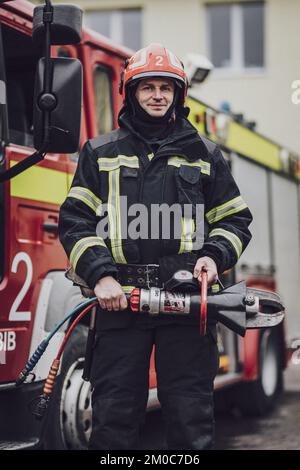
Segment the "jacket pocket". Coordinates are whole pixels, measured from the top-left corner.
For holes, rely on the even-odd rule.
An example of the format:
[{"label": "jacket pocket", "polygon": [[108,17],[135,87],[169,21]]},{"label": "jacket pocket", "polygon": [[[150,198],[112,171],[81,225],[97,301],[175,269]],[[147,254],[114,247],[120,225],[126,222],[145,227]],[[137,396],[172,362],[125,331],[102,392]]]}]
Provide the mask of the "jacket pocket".
[{"label": "jacket pocket", "polygon": [[124,166],[121,171],[121,176],[124,178],[137,178],[139,173],[139,172],[138,168],[133,168]]},{"label": "jacket pocket", "polygon": [[202,191],[201,176],[200,168],[188,166],[189,165],[181,165],[178,171],[175,176],[178,200],[179,204],[183,207],[185,205],[191,205],[191,214],[194,219],[196,212],[196,204],[204,204],[204,199]]}]

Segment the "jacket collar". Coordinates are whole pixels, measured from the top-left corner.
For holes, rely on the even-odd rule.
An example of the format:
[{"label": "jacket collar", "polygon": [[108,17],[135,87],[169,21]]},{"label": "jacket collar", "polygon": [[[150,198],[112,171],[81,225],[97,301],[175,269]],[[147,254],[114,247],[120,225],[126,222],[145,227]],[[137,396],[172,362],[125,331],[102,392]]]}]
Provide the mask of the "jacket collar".
[{"label": "jacket collar", "polygon": [[[181,156],[192,162],[202,157],[203,158],[208,157],[208,151],[196,128],[183,116],[177,117],[174,129],[168,137],[162,141],[157,153],[161,156],[168,156],[172,155]],[[147,146],[147,141],[133,128],[128,117],[128,112],[125,110],[119,114],[119,124],[121,128],[126,128],[131,134],[135,135],[138,139],[143,141]]]}]

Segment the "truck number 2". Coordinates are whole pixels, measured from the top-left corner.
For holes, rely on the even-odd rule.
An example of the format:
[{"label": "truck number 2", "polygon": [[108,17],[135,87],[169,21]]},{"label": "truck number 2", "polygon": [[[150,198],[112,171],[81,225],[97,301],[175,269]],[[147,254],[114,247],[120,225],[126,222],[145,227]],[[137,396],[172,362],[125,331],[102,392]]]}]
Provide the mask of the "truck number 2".
[{"label": "truck number 2", "polygon": [[20,291],[14,301],[9,314],[9,321],[31,321],[31,311],[19,311],[17,310],[19,306],[24,298],[30,286],[32,279],[33,273],[33,269],[32,262],[28,254],[24,252],[19,252],[13,260],[11,270],[13,273],[17,273],[18,266],[21,261],[25,262],[27,269],[27,274],[23,285]]}]

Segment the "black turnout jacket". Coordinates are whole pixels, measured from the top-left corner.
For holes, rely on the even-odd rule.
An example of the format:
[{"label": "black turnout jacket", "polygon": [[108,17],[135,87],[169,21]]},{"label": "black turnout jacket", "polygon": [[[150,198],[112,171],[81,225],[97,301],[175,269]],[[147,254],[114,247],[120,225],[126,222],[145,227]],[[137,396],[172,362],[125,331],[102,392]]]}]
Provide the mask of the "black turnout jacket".
[{"label": "black turnout jacket", "polygon": [[[59,233],[61,242],[74,270],[92,289],[100,278],[106,275],[115,275],[117,263],[160,264],[165,278],[169,277],[175,269],[188,267],[192,270],[199,256],[210,256],[216,263],[219,274],[234,266],[251,239],[248,227],[252,219],[249,209],[242,198],[228,166],[218,146],[199,134],[185,117],[177,118],[173,131],[153,149],[132,127],[126,113],[121,116],[119,128],[105,135],[87,141],[80,154],[77,169],[68,195],[60,210]],[[163,238],[161,229],[151,239],[151,209],[154,204],[156,208],[165,203],[169,206],[179,204],[181,208],[188,203],[192,209],[187,218],[181,217],[181,237],[170,229],[170,236]],[[193,245],[193,238],[196,228],[197,205],[203,208],[204,222],[199,229],[203,236],[203,246]],[[142,203],[146,213],[135,212],[133,204]],[[130,226],[144,235],[140,238],[131,237]]]}]

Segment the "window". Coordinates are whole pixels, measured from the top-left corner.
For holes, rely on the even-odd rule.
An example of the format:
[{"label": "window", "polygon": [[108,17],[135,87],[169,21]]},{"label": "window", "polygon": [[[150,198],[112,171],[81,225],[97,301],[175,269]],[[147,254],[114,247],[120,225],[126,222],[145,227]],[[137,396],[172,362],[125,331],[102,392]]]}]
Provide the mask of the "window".
[{"label": "window", "polygon": [[113,129],[113,116],[112,95],[112,91],[111,82],[112,84],[111,74],[108,68],[101,66],[97,66],[94,73],[95,100],[96,102],[96,110],[97,128],[99,135],[109,132]]},{"label": "window", "polygon": [[126,46],[132,49],[136,50],[141,48],[141,29],[142,11],[139,7],[135,9],[107,10],[99,11],[85,11],[85,25],[112,39],[118,43]]},{"label": "window", "polygon": [[211,60],[216,68],[224,68],[235,70],[261,68],[264,66],[264,2],[244,2],[242,3],[216,4],[206,5],[207,13],[208,37],[208,52]]},{"label": "window", "polygon": [[33,147],[33,95],[34,89],[35,71],[39,55],[38,51],[34,49],[31,37],[3,25],[2,29],[7,85],[6,91],[7,95],[8,122],[9,130],[9,142],[30,147]]}]

